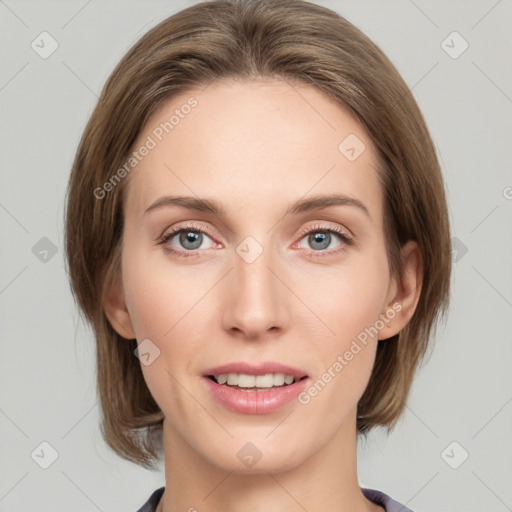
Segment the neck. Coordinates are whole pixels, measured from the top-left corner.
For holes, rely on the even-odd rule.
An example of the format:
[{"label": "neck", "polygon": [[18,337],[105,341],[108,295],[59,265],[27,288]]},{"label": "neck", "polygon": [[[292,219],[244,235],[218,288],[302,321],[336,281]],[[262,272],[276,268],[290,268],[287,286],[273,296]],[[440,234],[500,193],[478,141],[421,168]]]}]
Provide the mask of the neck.
[{"label": "neck", "polygon": [[357,472],[357,442],[354,413],[352,420],[342,424],[331,440],[307,459],[284,471],[276,465],[260,466],[260,471],[242,474],[235,469],[221,468],[212,464],[191,447],[169,422],[164,419],[164,443],[166,487],[157,512],[175,512],[179,510],[198,511],[207,509],[211,512],[234,512],[240,510],[240,504],[254,512],[295,512],[328,510],[339,512],[380,512],[384,509],[372,503],[363,496],[358,483]]}]

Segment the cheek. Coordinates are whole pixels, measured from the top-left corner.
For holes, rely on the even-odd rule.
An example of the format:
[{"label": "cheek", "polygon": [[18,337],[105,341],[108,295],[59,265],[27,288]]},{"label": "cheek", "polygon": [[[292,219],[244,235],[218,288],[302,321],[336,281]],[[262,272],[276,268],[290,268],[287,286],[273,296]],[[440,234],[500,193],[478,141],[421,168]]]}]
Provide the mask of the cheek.
[{"label": "cheek", "polygon": [[376,251],[354,264],[326,273],[324,268],[313,279],[317,286],[307,296],[318,317],[331,330],[323,329],[327,334],[319,342],[310,344],[309,351],[317,354],[319,371],[315,378],[320,380],[317,387],[319,395],[324,388],[329,389],[318,402],[325,405],[325,413],[329,415],[328,409],[335,403],[342,407],[355,402],[363,393],[372,372],[378,340],[378,330],[382,325],[379,319],[385,300],[389,283],[389,276],[387,272],[387,261],[382,251]]},{"label": "cheek", "polygon": [[150,340],[152,344],[146,345],[158,355],[150,365],[140,365],[149,388],[156,398],[164,391],[164,395],[168,395],[169,387],[178,386],[172,377],[181,382],[183,374],[191,374],[198,371],[192,367],[204,343],[205,333],[210,332],[211,312],[211,305],[205,291],[214,285],[215,279],[202,272],[197,275],[190,271],[190,267],[178,268],[165,263],[165,258],[160,257],[150,261],[147,256],[136,251],[125,251],[131,255],[123,258],[123,280],[126,300],[133,328],[139,344],[146,340]]},{"label": "cheek", "polygon": [[319,418],[335,432],[353,411],[366,388],[373,368],[378,341],[378,332],[374,327],[381,311],[383,293],[382,288],[375,280],[370,280],[364,287],[361,279],[356,276],[344,280],[346,287],[340,286],[325,289],[324,297],[320,306],[325,323],[335,332],[316,343],[310,343],[309,350],[316,361],[317,372],[310,387],[303,394],[300,401],[311,414],[307,415],[305,420],[311,429],[315,428]]},{"label": "cheek", "polygon": [[307,302],[316,315],[330,329],[324,329],[328,339],[332,339],[337,348],[345,344],[367,328],[373,326],[378,319],[384,305],[389,283],[389,278],[386,266],[382,264],[379,256],[375,254],[375,258],[365,258],[353,265],[348,265],[326,272],[325,268],[319,270],[309,278],[308,282],[303,282],[300,292],[303,297],[307,297]]},{"label": "cheek", "polygon": [[189,286],[185,288],[187,293],[178,293],[179,288],[184,283],[164,277],[157,267],[143,264],[134,259],[123,266],[126,300],[133,328],[135,332],[140,352],[143,346],[150,355],[150,364],[145,364],[141,357],[141,368],[145,382],[156,402],[167,412],[169,407],[173,410],[183,410],[185,406],[182,401],[183,396],[180,392],[180,384],[183,380],[183,373],[190,372],[190,366],[198,349],[194,345],[194,340],[201,339],[196,329],[200,329],[199,322],[191,322],[192,318],[200,321],[201,317],[194,316],[200,309],[197,304],[201,296],[200,292]]},{"label": "cheek", "polygon": [[135,246],[133,251],[124,251],[131,256],[123,256],[123,280],[126,300],[133,326],[138,339],[153,337],[156,344],[166,341],[191,316],[196,315],[196,309],[204,295],[208,285],[208,276],[203,274],[197,275],[190,271],[190,267],[180,268],[174,265],[170,265],[159,249],[148,254],[138,250]]}]

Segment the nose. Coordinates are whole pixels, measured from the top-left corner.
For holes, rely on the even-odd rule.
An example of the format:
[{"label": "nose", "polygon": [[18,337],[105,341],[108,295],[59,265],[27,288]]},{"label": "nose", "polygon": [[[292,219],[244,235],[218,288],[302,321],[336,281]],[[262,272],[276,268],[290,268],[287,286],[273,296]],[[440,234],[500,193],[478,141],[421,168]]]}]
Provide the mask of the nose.
[{"label": "nose", "polygon": [[254,261],[249,262],[235,252],[233,256],[233,269],[228,275],[224,283],[223,294],[223,321],[225,330],[242,339],[253,340],[278,337],[288,328],[289,315],[288,308],[289,292],[283,282],[287,281],[283,268],[269,250],[265,249]]}]

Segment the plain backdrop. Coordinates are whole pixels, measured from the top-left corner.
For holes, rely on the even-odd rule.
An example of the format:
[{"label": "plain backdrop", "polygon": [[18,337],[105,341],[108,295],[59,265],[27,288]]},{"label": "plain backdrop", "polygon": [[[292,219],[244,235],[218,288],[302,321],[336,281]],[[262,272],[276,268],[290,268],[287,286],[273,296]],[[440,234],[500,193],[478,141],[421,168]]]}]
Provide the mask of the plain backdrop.
[{"label": "plain backdrop", "polygon": [[[165,18],[195,1],[42,1],[0,0],[0,170],[0,221],[1,225],[0,318],[1,353],[0,364],[0,512],[135,511],[164,480],[163,473],[149,472],[112,454],[100,437],[95,382],[95,346],[90,330],[80,321],[68,286],[63,259],[63,215],[67,180],[77,144],[103,84],[119,59],[142,34]],[[432,356],[418,373],[405,414],[389,438],[379,429],[358,447],[360,485],[384,491],[417,512],[471,512],[512,510],[512,343],[512,64],[512,0],[450,1],[433,0],[359,1],[323,0],[317,3],[338,11],[371,37],[393,61],[415,95],[436,143],[447,186],[455,249],[452,302],[447,325],[439,331]]]}]

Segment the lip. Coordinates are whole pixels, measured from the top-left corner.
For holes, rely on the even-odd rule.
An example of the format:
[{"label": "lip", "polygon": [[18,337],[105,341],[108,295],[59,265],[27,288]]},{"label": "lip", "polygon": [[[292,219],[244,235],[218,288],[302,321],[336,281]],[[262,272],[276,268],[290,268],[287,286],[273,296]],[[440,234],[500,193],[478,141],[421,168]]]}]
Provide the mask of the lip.
[{"label": "lip", "polygon": [[[264,363],[257,365],[241,362],[223,365],[207,370],[203,375],[202,381],[215,400],[228,409],[235,412],[254,415],[269,414],[276,411],[291,401],[306,388],[310,380],[305,371],[277,363]],[[243,391],[219,384],[210,378],[210,376],[230,373],[244,373],[250,375],[262,375],[270,373],[281,373],[294,376],[297,382],[285,386],[273,388],[267,391]]]}]

